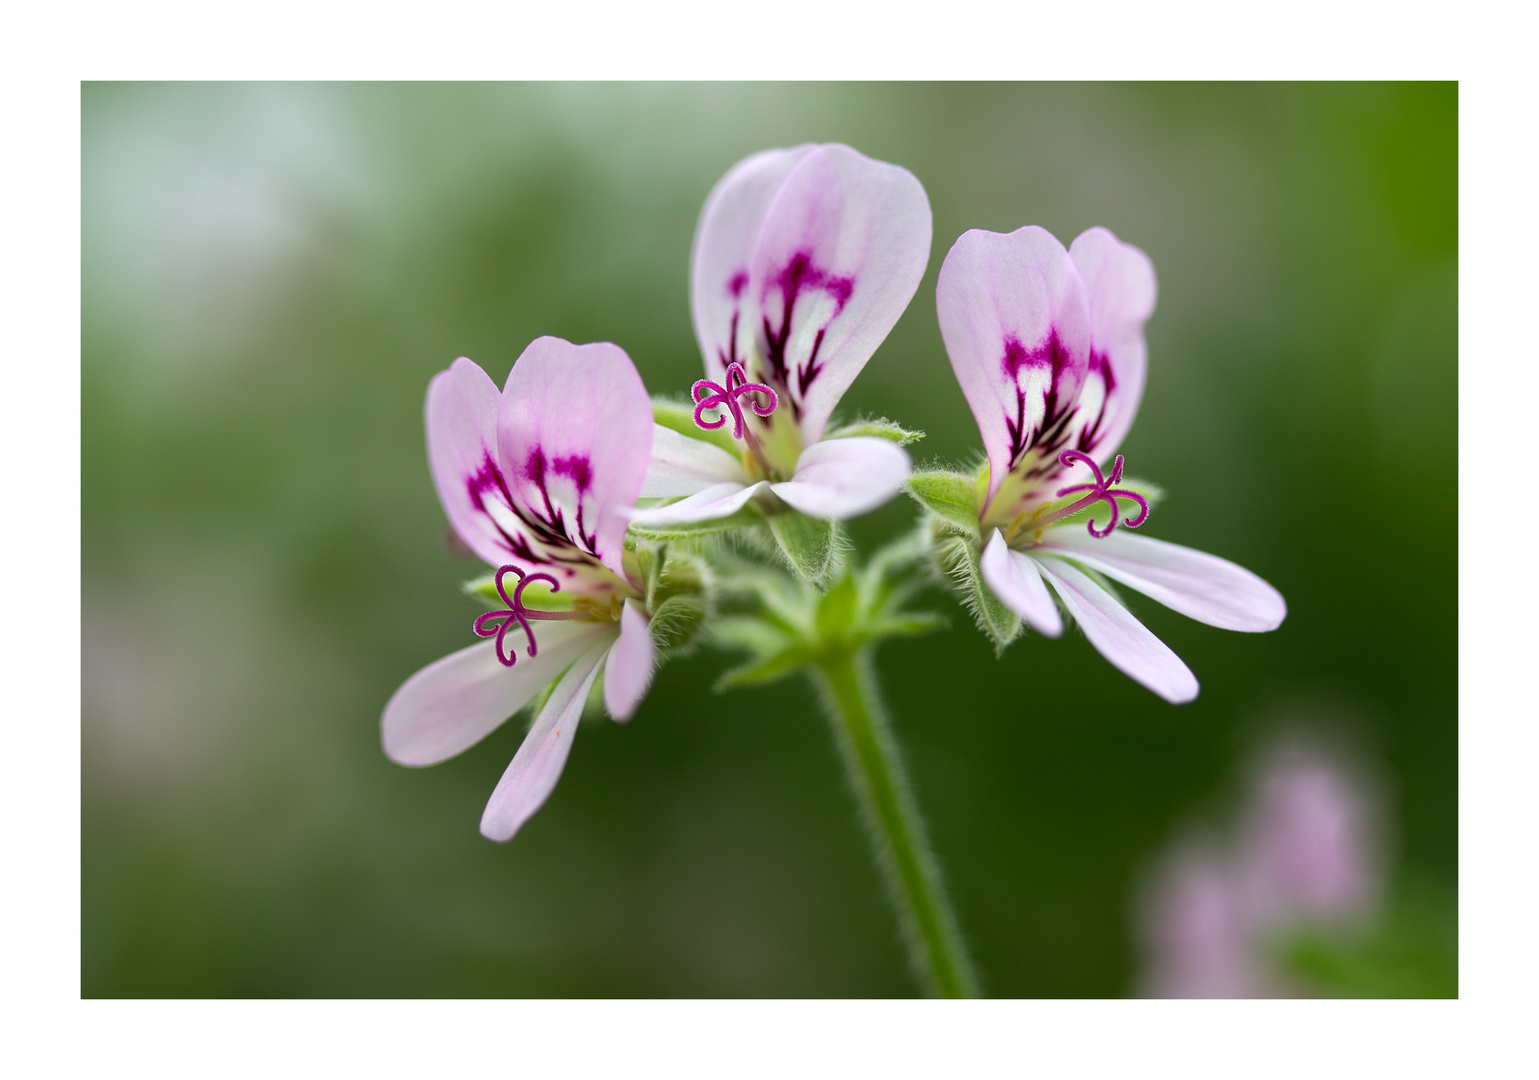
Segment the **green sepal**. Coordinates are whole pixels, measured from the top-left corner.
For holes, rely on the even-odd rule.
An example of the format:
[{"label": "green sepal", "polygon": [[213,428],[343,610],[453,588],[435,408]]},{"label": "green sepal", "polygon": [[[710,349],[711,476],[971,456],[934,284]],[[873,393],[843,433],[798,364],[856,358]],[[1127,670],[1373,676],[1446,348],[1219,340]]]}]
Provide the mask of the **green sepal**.
[{"label": "green sepal", "polygon": [[731,669],[723,674],[716,682],[715,687],[718,691],[773,682],[796,673],[814,661],[816,655],[802,643],[794,643],[777,653],[757,661]]},{"label": "green sepal", "polygon": [[702,596],[681,595],[671,596],[654,607],[650,619],[650,629],[655,643],[660,650],[680,650],[693,643],[704,623],[707,607]]},{"label": "green sepal", "polygon": [[907,482],[907,490],[914,499],[938,517],[973,537],[979,537],[979,510],[976,484],[973,477],[946,470],[927,470],[912,473]]},{"label": "green sepal", "polygon": [[[553,593],[549,585],[543,581],[534,581],[527,587],[521,598],[524,606],[532,610],[549,611],[567,611],[573,608],[573,596],[568,593]],[[462,589],[465,594],[490,603],[500,605],[502,600],[496,589],[496,573],[490,573],[463,583]]]},{"label": "green sepal", "polygon": [[855,578],[847,574],[821,596],[814,621],[818,636],[826,647],[841,645],[847,636],[856,615],[858,596]]},{"label": "green sepal", "polygon": [[936,554],[941,564],[952,576],[964,604],[971,612],[980,628],[994,643],[997,656],[1022,632],[1022,621],[994,595],[981,574],[980,557],[976,546],[962,536],[944,535],[936,538]]},{"label": "green sepal", "polygon": [[918,635],[945,624],[937,613],[902,610],[902,602],[928,579],[928,551],[921,533],[900,538],[877,553],[868,564],[841,573],[823,593],[780,572],[731,558],[712,582],[722,594],[751,604],[751,612],[715,618],[709,636],[715,645],[748,653],[747,661],[722,677],[720,688],[770,681],[831,657],[844,656],[889,637]]},{"label": "green sepal", "polygon": [[900,446],[906,446],[925,438],[925,432],[905,429],[900,425],[885,418],[859,419],[851,423],[841,425],[823,435],[823,440],[865,436],[884,438],[894,442]]},{"label": "green sepal", "polygon": [[911,612],[896,618],[875,619],[866,624],[864,629],[868,638],[908,637],[921,636],[949,626],[949,620],[939,613],[921,612]]},{"label": "green sepal", "polygon": [[767,518],[771,532],[788,564],[804,580],[816,584],[828,579],[838,564],[841,551],[840,534],[834,522],[813,518],[792,509]]},{"label": "green sepal", "polygon": [[711,633],[712,642],[719,646],[742,650],[750,654],[747,662],[722,674],[714,685],[717,690],[772,682],[794,673],[814,659],[813,650],[802,635],[788,632],[784,623],[753,616],[723,617],[714,623]]},{"label": "green sepal", "polygon": [[694,406],[677,400],[659,397],[652,399],[654,422],[679,434],[718,446],[737,458],[742,455],[742,447],[732,438],[729,424],[715,429],[703,429],[694,423]]}]

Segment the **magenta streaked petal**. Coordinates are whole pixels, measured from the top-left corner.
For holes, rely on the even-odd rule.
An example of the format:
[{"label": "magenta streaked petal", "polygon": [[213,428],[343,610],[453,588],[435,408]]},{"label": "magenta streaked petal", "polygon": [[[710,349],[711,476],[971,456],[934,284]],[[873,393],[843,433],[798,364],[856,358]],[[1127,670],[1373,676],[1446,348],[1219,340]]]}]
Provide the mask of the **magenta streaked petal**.
[{"label": "magenta streaked petal", "polygon": [[1028,226],[1007,235],[971,229],[956,241],[941,268],[937,288],[937,306],[940,328],[954,372],[978,424],[990,465],[990,499],[998,492],[1011,465],[1033,446],[1050,462],[1063,447],[1089,362],[1091,330],[1085,290],[1073,262],[1058,240],[1039,227]]},{"label": "magenta streaked petal", "polygon": [[541,337],[530,344],[515,363],[507,381],[497,422],[499,451],[509,486],[532,530],[571,543],[574,556],[590,555],[623,579],[623,541],[629,513],[641,491],[650,458],[654,426],[650,399],[635,367],[623,350],[609,342],[577,346],[556,337]]},{"label": "magenta streaked petal", "polygon": [[501,466],[495,427],[501,396],[491,378],[475,363],[462,356],[430,382],[425,407],[425,423],[430,467],[440,499],[456,533],[476,555],[494,567],[509,561],[527,540],[512,510]]},{"label": "magenta streaked petal", "polygon": [[623,722],[631,718],[648,690],[657,664],[657,653],[647,617],[633,601],[627,601],[621,613],[619,638],[609,652],[605,670],[604,694],[606,709],[615,720]]},{"label": "magenta streaked petal", "polygon": [[578,621],[540,623],[538,654],[530,658],[520,649],[516,664],[508,668],[499,662],[494,641],[479,643],[444,657],[411,676],[393,695],[383,711],[381,726],[383,747],[387,756],[401,765],[429,766],[458,754],[485,737],[526,704],[605,631],[603,624]]},{"label": "magenta streaked petal", "polygon": [[757,308],[753,329],[763,378],[781,392],[781,407],[800,423],[804,445],[819,440],[832,410],[908,305],[926,268],[931,240],[931,211],[922,185],[908,170],[864,157],[847,146],[832,144],[813,148],[794,163],[766,212],[749,268],[747,296]]},{"label": "magenta streaked petal", "polygon": [[604,637],[580,655],[564,674],[495,789],[483,813],[480,830],[487,838],[500,842],[510,840],[547,799],[562,773],[590,690],[615,637],[612,623],[604,627]]},{"label": "magenta streaked petal", "polygon": [[1056,552],[1139,591],[1170,608],[1203,623],[1230,630],[1260,632],[1274,630],[1286,616],[1286,603],[1276,589],[1248,570],[1216,556],[1120,529],[1103,539],[1094,538],[1077,525],[1050,529],[1037,550],[1048,553]]},{"label": "magenta streaked petal", "polygon": [[1032,557],[1093,646],[1114,666],[1173,705],[1195,699],[1199,688],[1196,678],[1180,658],[1136,619],[1113,597],[1078,568],[1059,558],[1038,555]]},{"label": "magenta streaked petal", "polygon": [[747,286],[750,264],[768,208],[790,172],[815,147],[809,144],[794,148],[759,152],[739,162],[719,181],[706,200],[697,228],[691,260],[690,280],[693,323],[709,377],[718,382],[724,381],[727,365],[735,360],[746,360],[757,328],[757,304],[751,302]]},{"label": "magenta streaked petal", "polygon": [[812,444],[799,457],[793,480],[771,485],[772,490],[791,507],[807,515],[826,520],[843,520],[863,514],[885,503],[898,494],[911,471],[911,461],[907,452],[892,441],[876,437],[859,436],[829,440]]},{"label": "magenta streaked petal", "polygon": [[727,517],[741,509],[755,494],[768,486],[765,481],[748,486],[735,482],[724,482],[702,490],[693,495],[668,505],[634,511],[630,519],[632,523],[643,528],[659,526],[694,523]]},{"label": "magenta streaked petal", "polygon": [[749,479],[741,459],[710,443],[684,435],[660,425],[654,425],[650,462],[639,497],[644,498],[692,495],[723,482],[747,483]]},{"label": "magenta streaked petal", "polygon": [[1007,607],[1036,631],[1048,637],[1058,638],[1063,630],[1062,619],[1034,562],[1027,556],[1008,547],[1000,531],[996,529],[981,555],[980,568],[986,584]]},{"label": "magenta streaked petal", "polygon": [[1153,264],[1144,252],[1117,239],[1111,232],[1098,226],[1079,235],[1068,250],[1085,286],[1091,325],[1091,355],[1075,423],[1077,430],[1074,446],[1102,462],[1108,460],[1122,442],[1135,417],[1145,383],[1147,359],[1144,325],[1154,311],[1157,290]]}]

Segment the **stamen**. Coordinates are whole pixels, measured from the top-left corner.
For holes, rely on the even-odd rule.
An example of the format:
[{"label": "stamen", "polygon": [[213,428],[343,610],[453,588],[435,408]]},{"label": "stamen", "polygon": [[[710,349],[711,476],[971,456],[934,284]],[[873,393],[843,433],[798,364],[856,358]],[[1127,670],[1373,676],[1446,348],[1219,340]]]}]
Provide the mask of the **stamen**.
[{"label": "stamen", "polygon": [[[758,397],[750,397],[748,403],[754,413],[761,417],[769,417],[778,406],[778,395],[774,389],[765,384],[749,383],[742,364],[735,361],[727,367],[726,387],[705,379],[696,381],[692,386],[691,395],[696,404],[693,420],[701,429],[714,430],[723,427],[730,412],[734,422],[733,438],[739,439],[745,438],[743,414],[739,399],[746,395],[767,394],[768,406],[762,406]],[[714,409],[719,413],[714,422],[703,419],[703,413]]]},{"label": "stamen", "polygon": [[1088,466],[1094,474],[1094,483],[1074,485],[1060,489],[1055,493],[1061,497],[1080,491],[1088,491],[1087,496],[1033,524],[1040,528],[1102,501],[1106,502],[1110,508],[1110,521],[1104,529],[1098,530],[1093,519],[1087,520],[1087,530],[1092,537],[1103,540],[1113,532],[1119,523],[1120,512],[1116,498],[1123,497],[1135,502],[1141,507],[1137,515],[1122,522],[1129,528],[1137,528],[1147,520],[1150,510],[1147,499],[1131,490],[1114,488],[1122,479],[1124,460],[1123,455],[1116,455],[1110,477],[1104,477],[1094,460],[1082,452],[1070,449],[1059,453],[1059,462],[1068,469],[1078,462]]},{"label": "stamen", "polygon": [[[511,667],[516,663],[516,654],[505,651],[504,639],[508,629],[516,623],[525,633],[528,642],[526,655],[532,658],[537,655],[537,644],[529,624],[529,619],[544,620],[573,618],[571,613],[528,610],[522,605],[522,595],[526,587],[534,581],[543,581],[549,584],[552,592],[560,592],[560,585],[552,575],[543,572],[528,574],[514,565],[503,565],[496,573],[495,586],[498,594],[508,608],[488,612],[478,617],[473,626],[474,633],[481,638],[495,637],[497,657],[504,666]],[[511,598],[506,591],[503,579],[510,572],[520,578]]]}]

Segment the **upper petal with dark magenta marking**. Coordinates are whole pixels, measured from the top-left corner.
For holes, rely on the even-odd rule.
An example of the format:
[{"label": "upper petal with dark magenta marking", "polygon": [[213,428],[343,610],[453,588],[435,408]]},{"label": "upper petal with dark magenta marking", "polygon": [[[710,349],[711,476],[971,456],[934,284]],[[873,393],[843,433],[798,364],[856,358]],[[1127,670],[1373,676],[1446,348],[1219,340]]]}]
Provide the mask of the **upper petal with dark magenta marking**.
[{"label": "upper petal with dark magenta marking", "polygon": [[1085,453],[1103,463],[1115,453],[1134,420],[1145,382],[1147,359],[1144,326],[1154,309],[1157,289],[1152,263],[1144,251],[1118,240],[1109,230],[1097,227],[1080,234],[1068,250],[1085,286],[1091,326],[1091,351],[1071,448]]},{"label": "upper petal with dark magenta marking", "polygon": [[724,385],[729,364],[746,361],[756,325],[757,304],[744,311],[748,298],[749,266],[768,208],[793,167],[816,147],[809,144],[790,149],[765,151],[751,156],[735,165],[709,194],[697,228],[691,262],[691,310],[708,377]]},{"label": "upper petal with dark magenta marking", "polygon": [[1007,235],[972,229],[957,240],[942,266],[937,287],[937,307],[941,332],[956,376],[980,428],[990,465],[990,499],[998,491],[1010,468],[1030,451],[1057,469],[1057,453],[1071,444],[1081,390],[1090,362],[1091,328],[1085,289],[1067,250],[1045,230],[1030,225]]},{"label": "upper petal with dark magenta marking", "polygon": [[516,559],[525,563],[539,561],[513,507],[513,499],[500,458],[496,427],[501,396],[492,380],[472,360],[461,358],[433,379],[426,398],[425,419],[430,466],[438,494],[453,528],[474,553],[493,567]]},{"label": "upper petal with dark magenta marking", "polygon": [[595,560],[623,578],[623,542],[629,514],[641,490],[650,457],[653,425],[651,403],[641,379],[623,349],[608,343],[578,346],[557,338],[543,337],[530,344],[510,371],[496,423],[501,460],[515,467],[504,472],[520,520],[556,563],[580,564]]},{"label": "upper petal with dark magenta marking", "polygon": [[848,147],[836,144],[811,149],[796,160],[767,209],[750,262],[743,317],[756,316],[751,325],[765,376],[783,396],[782,404],[800,424],[805,444],[818,441],[834,407],[910,302],[928,261],[932,215],[922,186],[908,170],[864,157]]}]

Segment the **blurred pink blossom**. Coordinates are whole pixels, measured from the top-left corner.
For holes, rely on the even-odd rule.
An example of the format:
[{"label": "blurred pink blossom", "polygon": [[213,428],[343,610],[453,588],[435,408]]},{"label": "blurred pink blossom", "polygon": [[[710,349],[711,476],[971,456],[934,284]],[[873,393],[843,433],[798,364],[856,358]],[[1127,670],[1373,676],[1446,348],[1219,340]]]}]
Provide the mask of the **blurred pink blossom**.
[{"label": "blurred pink blossom", "polygon": [[1165,857],[1143,901],[1139,929],[1146,964],[1138,992],[1149,997],[1233,998],[1295,996],[1299,993],[1270,965],[1268,947],[1281,932],[1311,927],[1340,927],[1371,918],[1378,898],[1380,874],[1377,839],[1377,802],[1364,780],[1322,747],[1296,740],[1279,743],[1262,758],[1232,842],[1182,843]]}]

